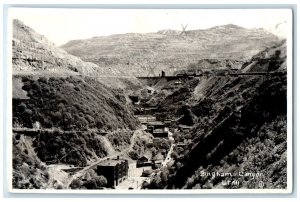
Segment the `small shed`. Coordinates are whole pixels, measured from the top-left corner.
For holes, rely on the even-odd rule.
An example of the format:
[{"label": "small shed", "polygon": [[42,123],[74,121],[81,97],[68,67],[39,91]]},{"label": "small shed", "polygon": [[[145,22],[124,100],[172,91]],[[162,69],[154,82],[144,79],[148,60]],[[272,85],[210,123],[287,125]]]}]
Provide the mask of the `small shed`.
[{"label": "small shed", "polygon": [[148,151],[144,153],[144,155],[139,158],[139,161],[143,162],[147,162],[151,160],[152,156],[152,153],[149,151]]},{"label": "small shed", "polygon": [[193,127],[191,126],[183,125],[179,125],[178,127],[181,132],[187,132]]},{"label": "small shed", "polygon": [[146,86],[147,93],[151,95],[153,94],[155,90],[154,89],[154,88],[148,86],[147,88]]},{"label": "small shed", "polygon": [[139,96],[134,95],[130,95],[129,97],[133,104],[139,104],[140,100]]},{"label": "small shed", "polygon": [[158,129],[165,129],[165,124],[163,122],[157,121],[152,121],[154,122],[150,122],[147,124],[148,128],[153,128],[153,130]]}]

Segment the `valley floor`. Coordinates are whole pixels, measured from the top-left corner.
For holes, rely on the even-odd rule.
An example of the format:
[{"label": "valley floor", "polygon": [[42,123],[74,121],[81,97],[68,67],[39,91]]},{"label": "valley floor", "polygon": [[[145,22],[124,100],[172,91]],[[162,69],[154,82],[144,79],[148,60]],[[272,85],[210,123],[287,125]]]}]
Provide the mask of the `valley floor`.
[{"label": "valley floor", "polygon": [[[125,149],[119,152],[110,150],[109,155],[103,158],[99,158],[95,161],[90,163],[85,167],[76,167],[72,165],[62,164],[54,164],[46,165],[46,170],[49,174],[49,178],[44,188],[47,189],[57,189],[59,186],[63,189],[70,189],[70,185],[75,179],[79,179],[87,173],[90,169],[94,169],[97,165],[104,161],[108,159],[117,158],[115,157],[120,156],[129,160],[129,164],[128,177],[118,185],[114,189],[126,189],[124,190],[133,189],[141,189],[143,182],[145,181],[149,183],[151,178],[142,176],[143,171],[148,170],[152,170],[151,166],[147,166],[138,168],[136,166],[138,161],[130,159],[128,155],[129,150],[133,149],[136,140],[138,136],[142,133],[142,129],[137,129],[133,134],[130,141],[130,145]],[[166,166],[172,160],[171,155],[172,154],[174,145],[171,145],[171,147],[167,154],[165,159],[162,163],[162,166]],[[25,127],[16,129],[16,131],[22,132],[26,131]],[[173,141],[172,133],[169,130],[169,139]],[[27,141],[25,146],[30,147],[29,142]],[[106,137],[106,143],[108,142]],[[33,130],[30,130],[31,133]]]}]

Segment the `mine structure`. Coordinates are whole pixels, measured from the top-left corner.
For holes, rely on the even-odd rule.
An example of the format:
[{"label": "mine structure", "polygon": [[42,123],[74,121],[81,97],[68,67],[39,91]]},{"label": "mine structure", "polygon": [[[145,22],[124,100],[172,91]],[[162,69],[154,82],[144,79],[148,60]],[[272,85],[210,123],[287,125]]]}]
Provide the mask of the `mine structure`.
[{"label": "mine structure", "polygon": [[150,77],[149,76],[143,77],[136,77],[139,79],[161,79],[163,78],[167,80],[167,81],[176,80],[183,78],[184,79],[188,79],[196,77],[200,77],[221,76],[228,76],[232,77],[241,76],[258,76],[277,75],[281,75],[285,73],[281,71],[273,71],[267,70],[269,71],[255,72],[243,72],[242,73],[240,69],[232,68],[234,69],[229,69],[219,68],[221,69],[201,68],[203,69],[189,70],[180,70],[174,75],[166,75],[164,71],[162,75],[165,75],[163,76],[160,75],[156,76],[154,75]]}]

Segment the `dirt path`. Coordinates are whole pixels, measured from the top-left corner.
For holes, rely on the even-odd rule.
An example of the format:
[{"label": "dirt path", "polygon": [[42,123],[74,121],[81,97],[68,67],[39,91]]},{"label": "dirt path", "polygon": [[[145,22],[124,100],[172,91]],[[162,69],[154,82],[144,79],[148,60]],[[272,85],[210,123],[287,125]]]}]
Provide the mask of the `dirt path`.
[{"label": "dirt path", "polygon": [[135,130],[135,133],[134,131],[133,135],[130,140],[130,144],[129,149],[132,149],[136,141],[137,136],[141,134],[143,134],[143,133],[142,129],[137,129],[139,130]]},{"label": "dirt path", "polygon": [[128,178],[120,183],[114,188],[116,189],[120,189],[125,190],[130,188],[130,187],[134,189],[140,189],[142,185],[142,183],[146,180],[147,182],[149,178],[147,177],[141,177],[143,171],[152,167],[150,166],[146,167],[136,168],[136,161],[133,161],[135,162],[129,164]]},{"label": "dirt path", "polygon": [[47,189],[53,189],[57,188],[55,186],[59,184],[62,185],[68,178],[69,177],[67,173],[62,170],[62,169],[66,169],[71,167],[68,165],[60,165],[54,164],[56,165],[48,165],[47,167],[47,171],[49,174],[49,180],[47,185]]},{"label": "dirt path", "polygon": [[71,179],[66,180],[63,187],[65,189],[69,189],[69,187],[73,180],[77,179],[81,177],[90,169],[95,167],[101,162],[108,159],[109,158],[116,158],[117,156],[121,156],[121,155],[126,153],[130,151],[133,147],[136,139],[138,135],[142,133],[142,131],[143,130],[139,129],[135,131],[130,140],[130,145],[128,148],[116,153],[115,151],[113,155],[106,156],[108,157],[101,158],[89,165],[85,167],[81,170],[79,171],[71,177],[69,178]]},{"label": "dirt path", "polygon": [[162,163],[163,168],[164,167],[168,165],[167,164],[173,160],[171,156],[171,155],[173,152],[175,144],[174,145],[173,133],[169,131],[168,130],[169,136],[169,138],[172,142],[170,149],[167,154],[165,159]]},{"label": "dirt path", "polygon": [[66,189],[68,189],[73,180],[77,179],[81,177],[90,169],[96,166],[101,162],[110,158],[115,158],[120,155],[121,155],[129,150],[130,149],[126,149],[122,151],[106,157],[98,159],[98,160],[88,166],[84,167],[83,169],[79,171],[71,177],[70,178],[70,179],[65,182],[64,187]]},{"label": "dirt path", "polygon": [[100,136],[101,140],[104,145],[103,145],[106,151],[108,156],[115,154],[115,150],[111,143],[107,138],[108,137],[102,136]]},{"label": "dirt path", "polygon": [[20,140],[23,144],[25,147],[27,151],[29,156],[30,156],[36,160],[37,160],[38,157],[37,157],[35,152],[33,148],[32,147],[31,143],[26,136],[22,135],[21,134]]}]

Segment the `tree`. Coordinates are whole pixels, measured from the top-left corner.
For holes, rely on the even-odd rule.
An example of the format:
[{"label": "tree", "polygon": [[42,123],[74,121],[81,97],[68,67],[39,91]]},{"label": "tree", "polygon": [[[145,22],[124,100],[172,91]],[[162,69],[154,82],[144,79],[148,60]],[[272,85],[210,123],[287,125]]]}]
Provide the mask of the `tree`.
[{"label": "tree", "polygon": [[163,170],[162,171],[160,176],[162,184],[164,186],[167,184],[169,172],[165,169]]},{"label": "tree", "polygon": [[99,188],[103,187],[107,185],[107,180],[104,176],[100,175],[102,176],[97,176],[95,177],[97,188]]},{"label": "tree", "polygon": [[175,151],[173,151],[171,155],[171,157],[175,160],[179,159],[178,158],[178,153]]},{"label": "tree", "polygon": [[74,179],[70,185],[71,189],[79,189],[82,185],[82,181],[78,179]]},{"label": "tree", "polygon": [[84,186],[88,189],[97,189],[97,184],[95,179],[91,179],[87,181],[84,183]]},{"label": "tree", "polygon": [[158,152],[156,148],[154,147],[153,147],[149,150],[151,150],[152,156],[156,156]]},{"label": "tree", "polygon": [[142,185],[142,189],[148,189],[149,187],[149,183],[147,181],[143,181]]},{"label": "tree", "polygon": [[21,113],[25,112],[26,108],[26,104],[22,103],[20,104],[19,104],[17,108],[20,113]]},{"label": "tree", "polygon": [[29,116],[32,115],[32,110],[28,109],[25,109],[24,114]]},{"label": "tree", "polygon": [[168,142],[167,141],[163,141],[160,146],[162,150],[163,149],[169,150],[170,146]]}]

